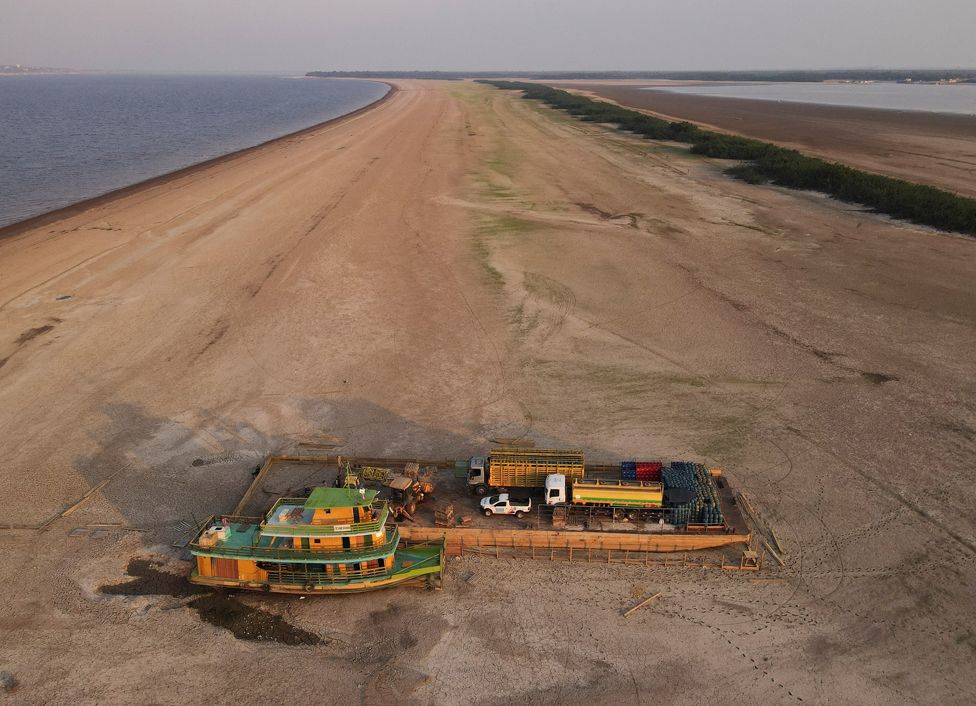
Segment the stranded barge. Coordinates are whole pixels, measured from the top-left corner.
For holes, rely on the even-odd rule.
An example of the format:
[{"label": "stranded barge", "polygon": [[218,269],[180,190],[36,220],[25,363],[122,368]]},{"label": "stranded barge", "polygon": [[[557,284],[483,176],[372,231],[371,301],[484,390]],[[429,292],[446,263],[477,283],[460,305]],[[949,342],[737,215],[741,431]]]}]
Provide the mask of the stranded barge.
[{"label": "stranded barge", "polygon": [[[336,594],[377,589],[419,580],[439,584],[447,557],[465,552],[521,555],[649,563],[651,555],[723,549],[742,550],[741,568],[758,568],[753,534],[747,500],[731,488],[723,473],[700,464],[677,461],[625,461],[614,464],[584,464],[582,452],[511,446],[494,449],[483,458],[436,460],[305,455],[268,457],[231,515],[207,522],[188,544],[196,563],[189,580],[203,585],[300,594]],[[491,492],[510,492],[535,495],[531,518],[478,518],[477,496]],[[421,487],[437,504],[413,503],[421,497],[403,492]],[[399,528],[392,521],[400,515],[408,522]],[[284,498],[268,486],[288,489]],[[277,499],[266,513],[268,494]],[[314,489],[305,485],[315,475]],[[402,488],[399,480],[413,481]]]},{"label": "stranded barge", "polygon": [[418,580],[439,581],[444,567],[444,541],[431,541],[412,547],[402,546],[398,526],[388,522],[390,510],[387,502],[376,499],[377,491],[350,487],[318,487],[306,498],[280,498],[263,518],[224,516],[201,531],[189,545],[197,563],[190,576],[191,582],[203,585],[299,594],[348,593],[378,589]]}]

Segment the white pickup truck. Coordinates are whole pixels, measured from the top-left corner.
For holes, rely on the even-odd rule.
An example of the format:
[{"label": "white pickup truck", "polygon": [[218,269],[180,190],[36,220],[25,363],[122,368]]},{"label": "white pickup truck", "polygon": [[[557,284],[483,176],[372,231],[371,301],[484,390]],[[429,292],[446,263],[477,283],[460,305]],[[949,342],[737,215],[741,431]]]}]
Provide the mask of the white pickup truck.
[{"label": "white pickup truck", "polygon": [[531,510],[532,504],[531,499],[520,500],[510,498],[508,493],[501,494],[484,498],[480,502],[480,507],[484,515],[489,517],[495,514],[514,514],[517,518],[521,518]]}]

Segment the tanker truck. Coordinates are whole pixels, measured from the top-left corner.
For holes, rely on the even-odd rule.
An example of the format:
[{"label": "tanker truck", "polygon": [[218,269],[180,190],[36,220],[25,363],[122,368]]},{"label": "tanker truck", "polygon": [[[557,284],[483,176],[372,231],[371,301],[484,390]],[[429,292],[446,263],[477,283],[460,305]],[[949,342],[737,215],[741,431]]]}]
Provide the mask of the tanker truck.
[{"label": "tanker truck", "polygon": [[601,479],[569,478],[562,474],[550,474],[545,481],[545,504],[549,506],[563,506],[582,507],[590,509],[596,514],[611,514],[624,516],[631,520],[664,517],[665,491],[663,484],[659,482]]},{"label": "tanker truck", "polygon": [[585,477],[583,451],[566,450],[504,447],[493,449],[488,457],[474,457],[469,461],[468,486],[476,495],[484,496],[491,490],[519,488],[544,488],[548,475],[559,474],[572,479]]},{"label": "tanker truck", "polygon": [[670,486],[665,482],[587,478],[572,479],[560,474],[554,474],[547,477],[545,484],[545,505],[551,507],[583,508],[595,515],[605,515],[632,520],[664,520],[671,523],[684,525],[690,523],[721,524],[722,520],[716,493],[699,502],[699,491],[692,487]]}]

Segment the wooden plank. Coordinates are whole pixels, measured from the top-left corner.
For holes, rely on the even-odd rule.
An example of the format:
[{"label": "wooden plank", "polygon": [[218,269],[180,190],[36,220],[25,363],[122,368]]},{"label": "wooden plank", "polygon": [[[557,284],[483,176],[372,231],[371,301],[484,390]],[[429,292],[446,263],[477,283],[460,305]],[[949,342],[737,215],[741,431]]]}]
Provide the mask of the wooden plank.
[{"label": "wooden plank", "polygon": [[752,508],[751,503],[749,499],[744,493],[740,492],[739,495],[739,500],[740,506],[744,508],[749,514],[755,518],[755,514]]},{"label": "wooden plank", "polygon": [[785,566],[783,559],[779,555],[772,547],[770,543],[767,539],[763,538],[763,542],[770,555],[775,559],[780,566]]},{"label": "wooden plank", "polygon": [[639,603],[629,609],[623,613],[623,617],[627,617],[634,612],[639,609],[648,604],[663,594],[659,592],[644,599]]},{"label": "wooden plank", "polygon": [[38,528],[43,528],[52,523],[54,519],[67,517],[71,515],[93,495],[102,489],[118,475],[131,467],[132,463],[127,463],[113,472],[110,476],[87,491],[81,498],[66,509],[60,515],[50,518]]},{"label": "wooden plank", "polygon": [[[781,544],[772,526],[761,519],[752,506],[751,502],[745,494],[740,492],[738,495],[740,507],[746,511],[746,519],[751,523],[753,527],[762,537],[763,542],[775,559],[781,566],[785,565],[780,555],[785,554]],[[767,535],[772,541],[772,545],[766,535]]]},{"label": "wooden plank", "polygon": [[67,517],[71,515],[95,493],[103,488],[108,482],[108,480],[104,480],[92,488],[83,495],[82,498],[74,503],[61,513],[60,517]]},{"label": "wooden plank", "polygon": [[284,460],[287,457],[275,456],[269,456],[264,463],[237,505],[232,512],[232,515],[239,516],[243,513],[255,491],[260,487],[269,471],[273,465]]}]

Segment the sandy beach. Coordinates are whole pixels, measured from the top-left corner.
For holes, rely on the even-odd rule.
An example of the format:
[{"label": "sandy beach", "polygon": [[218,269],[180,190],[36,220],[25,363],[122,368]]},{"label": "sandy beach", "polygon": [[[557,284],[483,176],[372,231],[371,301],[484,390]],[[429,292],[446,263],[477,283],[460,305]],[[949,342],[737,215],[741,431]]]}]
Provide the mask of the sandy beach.
[{"label": "sandy beach", "polygon": [[[968,703],[974,700],[976,529],[971,480],[976,443],[976,241],[895,223],[818,196],[736,182],[721,175],[722,165],[597,125],[581,123],[508,93],[467,82],[400,81],[389,98],[358,114],[14,229],[0,240],[0,429],[2,464],[0,668],[16,676],[20,703],[208,702],[256,703],[282,699],[282,683],[310,703],[695,703]],[[311,635],[315,644],[244,640],[206,620],[182,578],[189,565],[173,544],[197,518],[233,508],[265,454],[333,443],[339,453],[450,458],[484,452],[500,436],[584,449],[589,459],[689,458],[723,470],[776,528],[785,546],[784,567],[770,562],[762,573],[465,558],[451,561],[443,590],[402,589],[345,597],[239,596],[243,619],[272,621],[278,634]],[[900,123],[917,158],[856,138],[877,123],[832,114],[800,136],[859,165],[918,171],[962,191],[968,171],[937,165],[949,151],[966,160],[962,130],[944,139]],[[659,601],[625,619],[621,608],[657,590]],[[698,118],[726,128],[730,108],[713,105]],[[752,130],[771,132],[792,118],[780,113]],[[624,103],[624,89],[593,88]],[[134,580],[139,589],[106,589]]]},{"label": "sandy beach", "polygon": [[768,141],[871,171],[929,184],[970,196],[976,196],[976,118],[972,116],[857,108],[694,95],[644,88],[659,88],[666,82],[600,81],[545,82],[566,89],[583,91],[624,106],[644,110],[662,117],[689,121],[712,128]]}]

